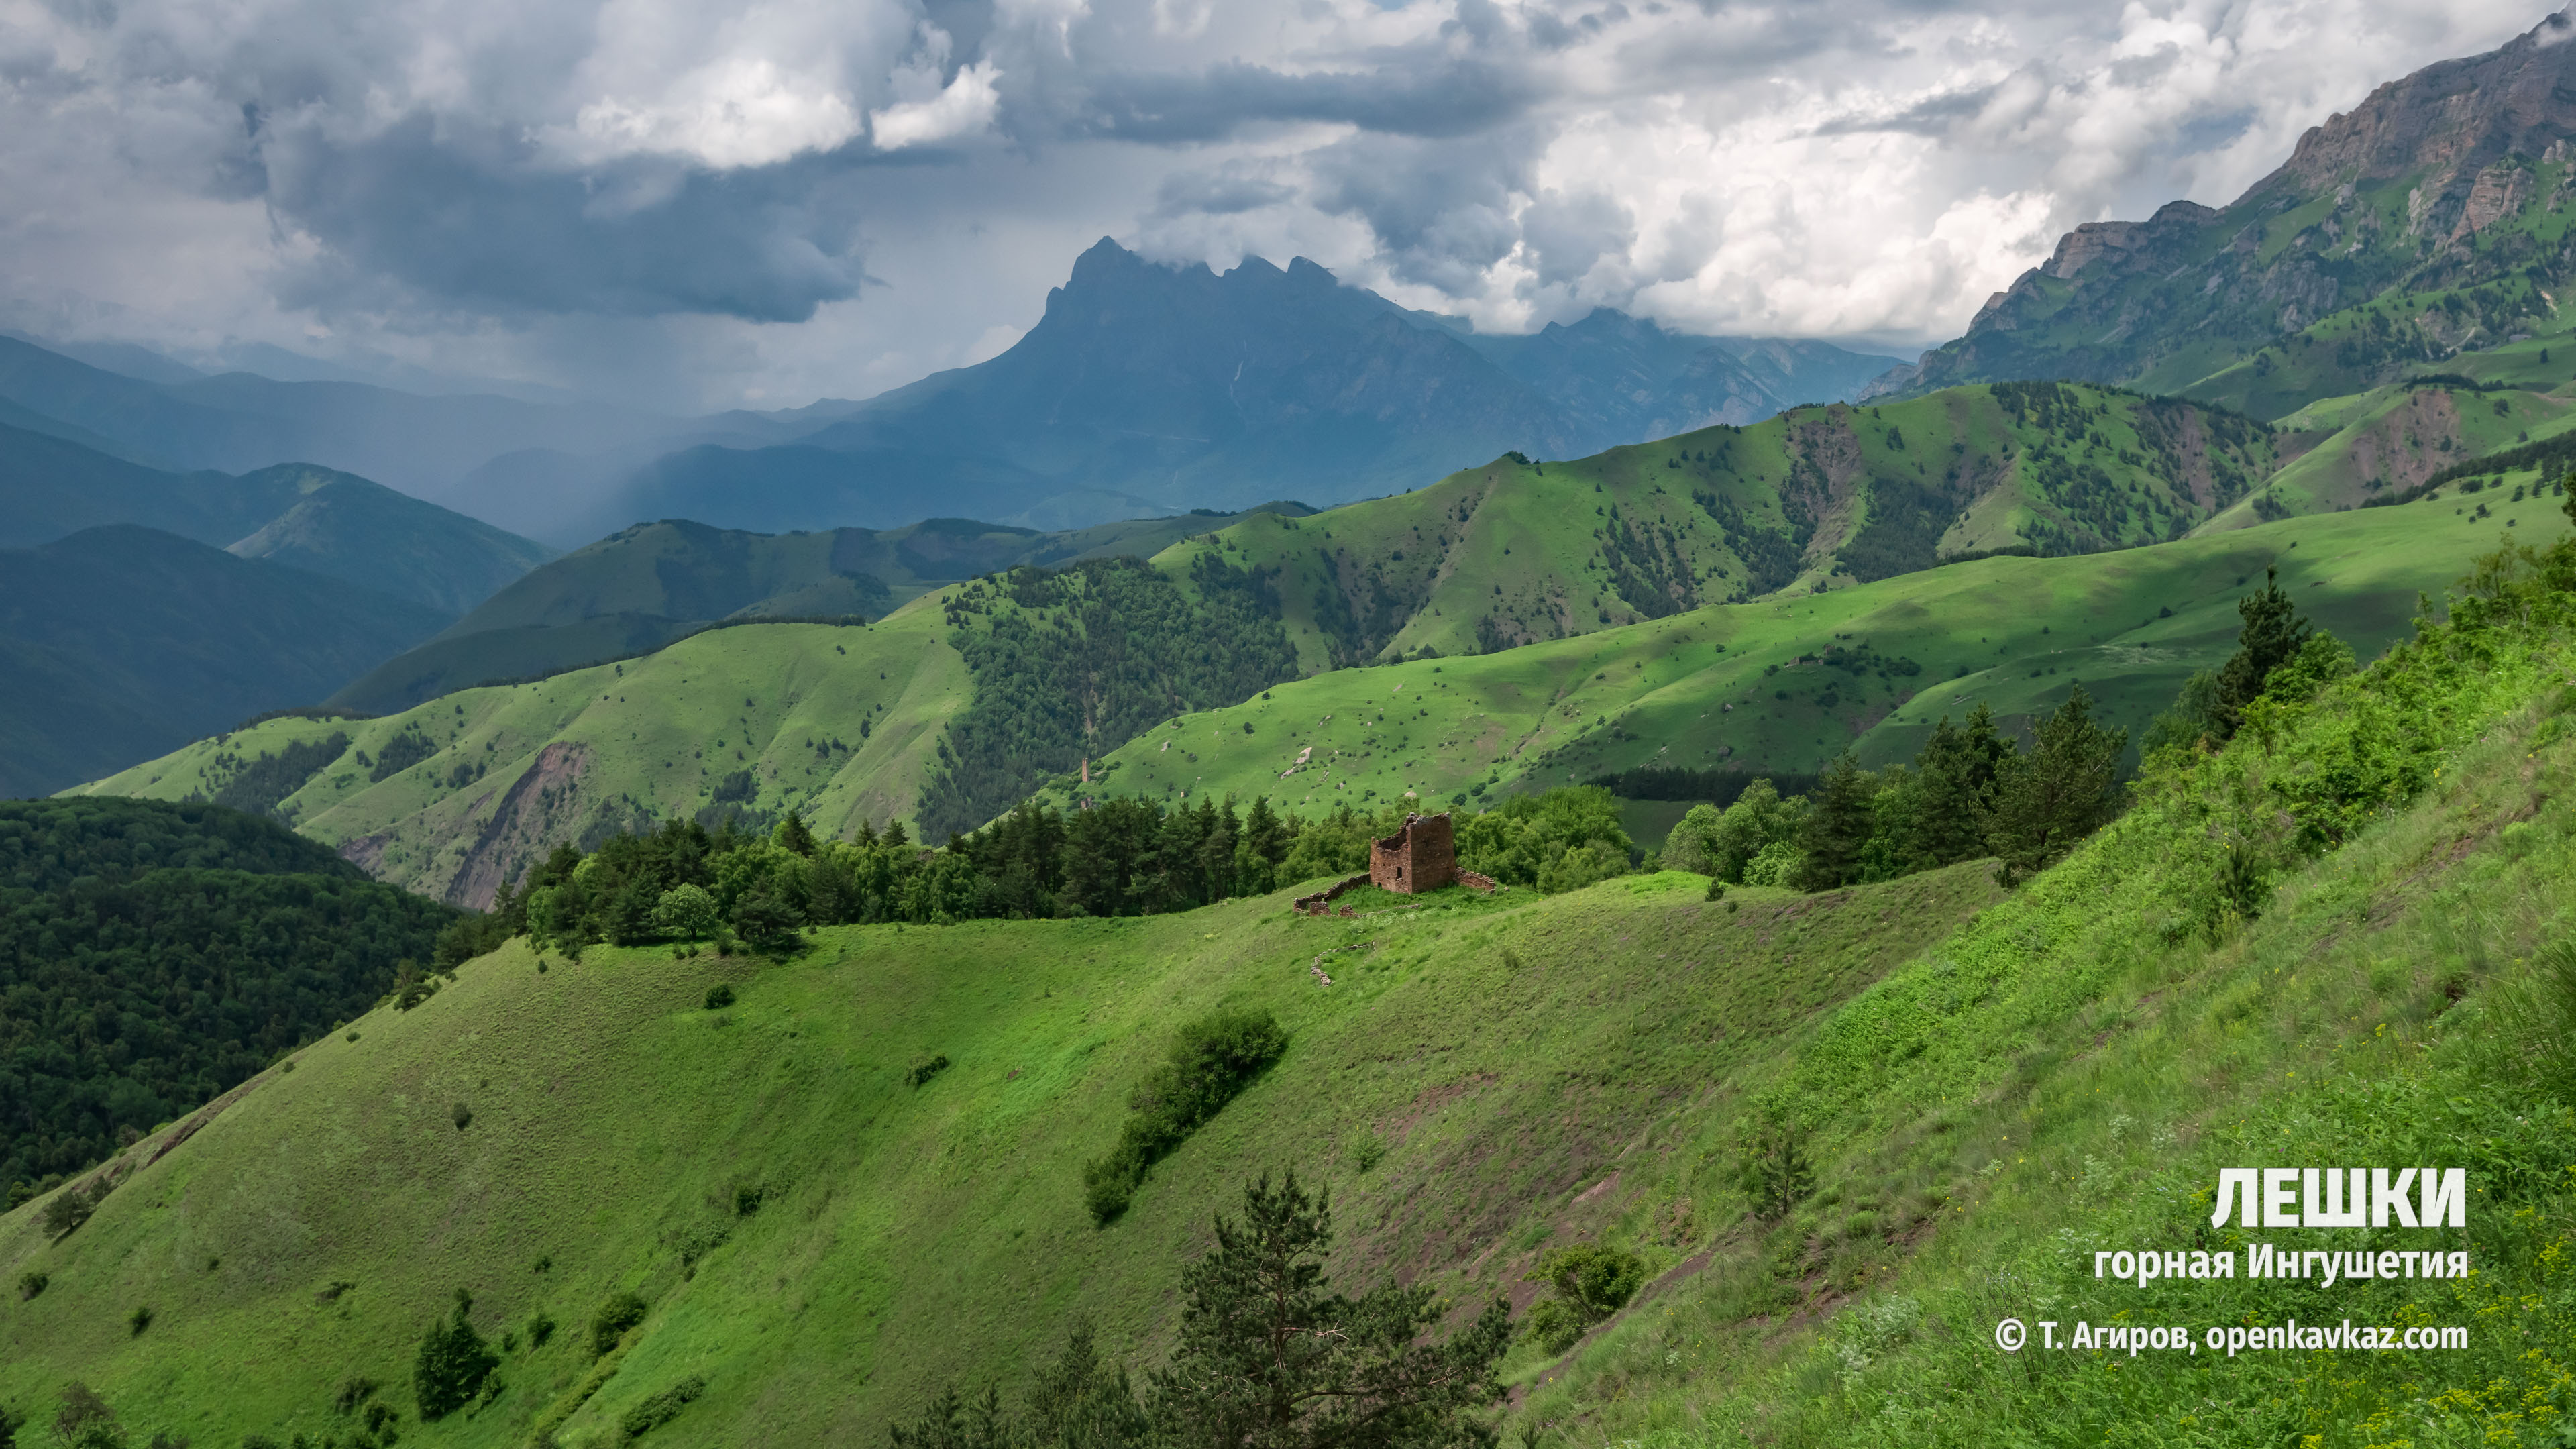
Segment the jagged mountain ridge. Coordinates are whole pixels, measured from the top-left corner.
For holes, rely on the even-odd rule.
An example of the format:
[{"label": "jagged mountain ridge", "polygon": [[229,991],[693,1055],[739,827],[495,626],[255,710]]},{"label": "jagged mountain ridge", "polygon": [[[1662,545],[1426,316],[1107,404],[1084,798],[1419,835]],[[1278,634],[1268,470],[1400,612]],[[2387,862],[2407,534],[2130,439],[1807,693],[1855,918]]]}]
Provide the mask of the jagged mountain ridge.
[{"label": "jagged mountain ridge", "polygon": [[[2123,383],[2243,406],[2258,416],[2277,418],[2321,397],[2362,391],[2542,329],[2557,310],[2548,293],[2576,269],[2564,219],[2576,118],[2576,51],[2562,43],[2576,28],[2562,13],[2490,54],[2440,62],[2378,88],[2352,110],[2308,131],[2284,165],[2222,209],[2176,200],[2144,222],[2090,222],[2065,235],[2049,260],[1988,301],[1963,336],[1877,386],[1878,393],[1918,393],[1969,381],[2040,378]],[[2302,361],[2297,386],[2266,385],[2276,367]]]},{"label": "jagged mountain ridge", "polygon": [[923,494],[935,492],[953,513],[1047,528],[1073,528],[1128,514],[1186,507],[1247,508],[1267,498],[1294,497],[1321,506],[1402,491],[1510,451],[1564,458],[1718,422],[1752,422],[1797,402],[1844,396],[1894,361],[1814,344],[1686,337],[1608,310],[1525,337],[1480,336],[1451,319],[1405,310],[1301,257],[1283,269],[1254,256],[1230,271],[1158,265],[1105,239],[1081,256],[1035,328],[1000,356],[892,390],[789,445],[753,450],[710,445],[656,461],[593,511],[590,522],[612,528],[636,517],[681,516],[761,531],[848,526],[890,527],[917,519]]}]

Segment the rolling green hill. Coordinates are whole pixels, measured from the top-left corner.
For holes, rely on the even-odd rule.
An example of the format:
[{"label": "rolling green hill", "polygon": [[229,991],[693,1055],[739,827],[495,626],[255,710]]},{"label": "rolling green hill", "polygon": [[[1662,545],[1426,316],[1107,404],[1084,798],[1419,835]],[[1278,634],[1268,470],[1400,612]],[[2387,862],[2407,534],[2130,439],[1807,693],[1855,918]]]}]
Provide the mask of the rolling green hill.
[{"label": "rolling green hill", "polygon": [[249,559],[145,527],[114,525],[88,529],[38,548],[0,550],[0,795],[47,793],[158,754],[264,711],[310,705],[377,661],[435,631],[444,616],[426,607],[284,565]]},{"label": "rolling green hill", "polygon": [[[2235,647],[2238,599],[2275,566],[2302,610],[2368,657],[2409,630],[2418,592],[2438,590],[2496,542],[2504,518],[2477,519],[2453,500],[2427,502],[2311,517],[2107,555],[2054,559],[1996,558],[1961,563],[1816,595],[1717,606],[1494,654],[1333,672],[1278,686],[1235,706],[1177,717],[1092,764],[1090,793],[1266,795],[1297,811],[1415,796],[1432,803],[1570,781],[1651,765],[1812,771],[1847,747],[1869,765],[1912,756],[1933,723],[1985,701],[2010,723],[2053,709],[2080,680],[2105,718],[2137,738],[2194,670],[2213,668]],[[2565,535],[2569,523],[2553,498],[2512,512],[2513,535],[2537,543]],[[1043,795],[1062,806],[1086,792],[1080,780],[1055,777]]]},{"label": "rolling green hill", "polygon": [[1568,462],[1504,458],[1423,489],[1302,519],[1257,516],[1163,557],[1166,569],[1187,567],[1192,549],[1215,549],[1232,566],[1269,571],[1306,671],[1434,653],[1480,653],[1678,613],[1702,605],[1839,589],[1933,566],[1944,559],[1983,552],[2088,553],[2178,537],[2268,477],[2275,463],[2268,431],[2238,417],[2096,388],[2042,386],[1970,387],[1899,404],[1802,408],[1749,427],[1718,427]]},{"label": "rolling green hill", "polygon": [[[314,770],[283,802],[299,826],[391,881],[476,906],[558,842],[732,804],[767,819],[796,808],[828,836],[899,817],[940,837],[998,814],[1032,789],[1061,808],[1088,794],[1267,796],[1289,810],[1515,792],[1650,764],[1810,771],[1848,744],[1869,764],[1911,756],[1934,721],[1985,700],[2011,723],[2055,707],[2077,680],[2134,739],[2194,669],[2215,666],[2234,646],[2237,598],[2275,564],[2303,610],[2367,654],[2404,633],[2417,591],[2439,589],[2496,539],[2503,523],[2453,501],[2427,499],[2085,558],[1977,560],[1815,594],[1709,607],[1493,654],[1334,671],[1226,692],[1210,650],[1124,652],[1110,661],[1035,647],[1080,617],[1086,596],[1023,607],[1010,580],[947,587],[865,627],[752,623],[695,635],[643,659],[457,694],[372,722],[275,719],[81,786],[82,792],[176,799],[217,789],[244,763],[345,732],[345,758]],[[1202,577],[1257,582],[1257,556],[1222,545],[1285,525],[1259,516],[1158,558],[1156,574],[1182,572],[1178,592],[1151,591],[1172,640],[1233,636],[1184,617]],[[2513,512],[2514,535],[2545,541],[2567,528],[2554,505]],[[1305,643],[1285,589],[1286,644]],[[1229,626],[1257,654],[1257,617]],[[1295,523],[1320,534],[1340,511]],[[1141,659],[1148,683],[1116,683]],[[375,778],[389,747],[403,768]]]},{"label": "rolling green hill", "polygon": [[[948,1384],[1018,1391],[1079,1312],[1131,1366],[1158,1363],[1177,1331],[1176,1274],[1252,1174],[1285,1165],[1333,1189],[1336,1288],[1400,1279],[1432,1286],[1461,1317],[1498,1292],[1526,1311],[1542,1249],[1587,1242],[1638,1255],[1647,1287],[1568,1355],[1516,1347],[1507,1435],[1524,1443],[2071,1444],[2154,1427],[2169,1443],[2529,1441],[2570,1409],[2565,1255],[2576,1245],[2576,1070],[2559,1023],[2576,1018],[2576,971],[2556,882],[2575,867],[2576,558],[2559,549],[2543,575],[2508,558],[2392,656],[2210,755],[2160,760],[2128,815],[2008,899],[1976,865],[1808,898],[1752,887],[1711,902],[1696,876],[1630,876],[1564,895],[1349,896],[1350,918],[1293,915],[1286,893],[1155,919],[829,929],[783,960],[594,947],[573,959],[511,943],[410,1012],[376,1011],[102,1169],[115,1186],[73,1233],[42,1230],[43,1201],[0,1219],[0,1272],[43,1276],[0,1312],[0,1404],[41,1415],[77,1377],[130,1428],[216,1443],[353,1433],[370,1398],[395,1411],[404,1444],[614,1444],[628,1414],[696,1379],[670,1442],[865,1443]],[[2089,1272],[2097,1248],[2242,1248],[2249,1234],[2207,1227],[2219,1167],[2269,1161],[2460,1163],[2472,1188],[2465,1231],[2374,1232],[2366,1246],[2471,1252],[2476,1277],[2401,1285],[2182,1279],[2115,1289]],[[1124,1216],[1097,1228],[1080,1206],[1080,1165],[1111,1147],[1128,1093],[1185,1021],[1236,1006],[1269,1010],[1289,1032],[1286,1054],[1151,1173]],[[2453,1323],[2467,1330],[2454,1354],[1998,1355],[1990,1326],[2004,1315],[2127,1324]],[[460,1290],[500,1365],[487,1399],[433,1425],[418,1423],[407,1369]],[[1773,1208],[1745,1193],[1744,1144],[1759,1122],[1802,1138],[1814,1179]],[[593,1313],[626,1293],[641,1316],[594,1341]],[[2294,1249],[2363,1240],[2267,1233]]]},{"label": "rolling green hill", "polygon": [[[1114,523],[1056,533],[943,518],[883,531],[850,528],[778,536],[723,530],[678,519],[637,525],[537,568],[494,594],[429,642],[380,666],[339,693],[332,702],[361,712],[390,713],[472,685],[538,676],[650,652],[720,620],[765,617],[877,616],[944,583],[1013,567],[1059,565],[1093,558],[1152,555],[1191,531],[1224,527],[1248,515],[1201,513]],[[1261,510],[1295,518],[1313,510],[1283,502]]]},{"label": "rolling green hill", "polygon": [[0,425],[0,547],[40,545],[101,524],[135,524],[337,579],[455,617],[552,555],[538,544],[351,474],[304,464],[284,464],[233,477],[213,472],[178,474],[133,463],[63,437]]}]

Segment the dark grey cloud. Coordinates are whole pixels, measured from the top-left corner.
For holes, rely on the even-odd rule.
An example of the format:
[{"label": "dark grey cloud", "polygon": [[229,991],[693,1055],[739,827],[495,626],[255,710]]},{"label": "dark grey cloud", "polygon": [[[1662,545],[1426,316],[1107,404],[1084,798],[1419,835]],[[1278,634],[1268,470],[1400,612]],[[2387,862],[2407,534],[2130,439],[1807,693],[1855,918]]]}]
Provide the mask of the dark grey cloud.
[{"label": "dark grey cloud", "polygon": [[414,116],[351,145],[310,133],[273,136],[264,149],[269,204],[329,248],[317,265],[289,269],[289,303],[325,307],[344,300],[374,301],[388,282],[448,309],[495,313],[574,312],[629,316],[694,311],[764,322],[804,322],[823,303],[855,296],[864,278],[850,165],[831,155],[726,173],[640,159],[577,174],[545,165],[524,139]]},{"label": "dark grey cloud", "polygon": [[1413,137],[1470,136],[1529,112],[1546,101],[1550,86],[1521,67],[1469,60],[1436,65],[1416,75],[1396,65],[1365,71],[1291,74],[1260,65],[1228,62],[1193,71],[1109,73],[1090,82],[1088,96],[1066,129],[1068,134],[1162,144],[1226,139],[1254,126],[1287,122],[1343,122],[1375,133]]}]

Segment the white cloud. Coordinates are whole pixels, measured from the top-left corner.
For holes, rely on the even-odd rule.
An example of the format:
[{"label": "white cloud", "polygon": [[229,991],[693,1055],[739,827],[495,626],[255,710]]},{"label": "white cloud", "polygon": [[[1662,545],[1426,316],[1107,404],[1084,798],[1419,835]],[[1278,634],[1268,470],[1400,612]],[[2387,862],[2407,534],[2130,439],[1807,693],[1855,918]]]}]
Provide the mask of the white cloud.
[{"label": "white cloud", "polygon": [[947,49],[944,43],[924,63],[896,70],[893,85],[898,102],[869,114],[870,135],[879,150],[890,151],[976,136],[990,129],[999,110],[1001,98],[997,85],[1002,72],[989,60],[965,66],[943,87],[937,62]]}]

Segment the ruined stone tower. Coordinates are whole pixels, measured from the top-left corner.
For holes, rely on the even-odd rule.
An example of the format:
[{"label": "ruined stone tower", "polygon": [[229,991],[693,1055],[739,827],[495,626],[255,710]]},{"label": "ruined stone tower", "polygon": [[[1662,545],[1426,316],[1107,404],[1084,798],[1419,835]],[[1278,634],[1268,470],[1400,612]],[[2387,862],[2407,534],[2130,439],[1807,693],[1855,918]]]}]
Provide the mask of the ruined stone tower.
[{"label": "ruined stone tower", "polygon": [[1457,874],[1451,818],[1446,813],[1428,816],[1410,814],[1398,834],[1372,842],[1369,880],[1378,887],[1400,893],[1417,893],[1438,889],[1456,882]]}]

